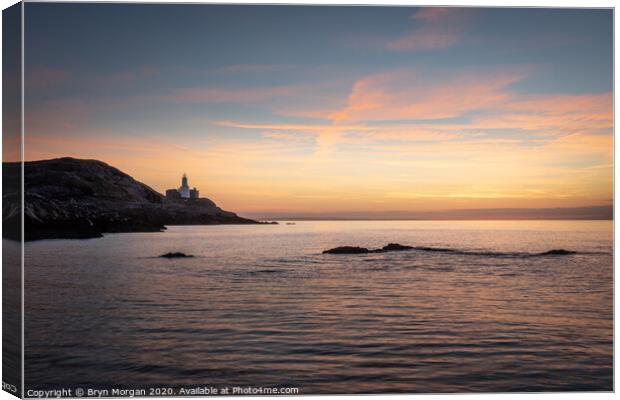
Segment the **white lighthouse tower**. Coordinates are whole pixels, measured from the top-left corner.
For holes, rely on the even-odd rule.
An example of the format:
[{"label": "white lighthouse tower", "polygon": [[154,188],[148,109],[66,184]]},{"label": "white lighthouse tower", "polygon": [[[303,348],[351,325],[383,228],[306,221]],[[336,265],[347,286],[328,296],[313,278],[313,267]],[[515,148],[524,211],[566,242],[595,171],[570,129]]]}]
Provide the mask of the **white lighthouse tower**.
[{"label": "white lighthouse tower", "polygon": [[179,187],[178,191],[182,199],[183,198],[190,198],[190,189],[188,184],[188,180],[186,174],[184,173],[182,177],[182,183],[181,187]]}]

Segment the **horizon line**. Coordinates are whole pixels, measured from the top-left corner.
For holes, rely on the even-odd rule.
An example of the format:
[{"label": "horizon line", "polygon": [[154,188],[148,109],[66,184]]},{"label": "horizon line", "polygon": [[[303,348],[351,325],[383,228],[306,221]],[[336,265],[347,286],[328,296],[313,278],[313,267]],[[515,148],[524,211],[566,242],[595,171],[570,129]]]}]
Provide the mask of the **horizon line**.
[{"label": "horizon line", "polygon": [[503,218],[422,218],[342,218],[318,217],[314,218],[310,217],[265,218],[258,217],[252,217],[262,221],[272,220],[271,221],[315,221],[613,221],[613,217],[600,217],[602,218],[591,217],[577,218],[579,217],[555,218],[550,217],[542,218],[533,218],[529,217],[517,218],[511,218],[507,217]]},{"label": "horizon line", "polygon": [[538,208],[487,208],[453,209],[425,211],[358,211],[313,213],[301,212],[253,211],[239,213],[255,219],[265,220],[316,221],[371,221],[375,220],[392,221],[476,221],[493,220],[497,221],[506,220],[614,220],[614,206],[613,201],[611,204],[596,206],[566,207]]}]

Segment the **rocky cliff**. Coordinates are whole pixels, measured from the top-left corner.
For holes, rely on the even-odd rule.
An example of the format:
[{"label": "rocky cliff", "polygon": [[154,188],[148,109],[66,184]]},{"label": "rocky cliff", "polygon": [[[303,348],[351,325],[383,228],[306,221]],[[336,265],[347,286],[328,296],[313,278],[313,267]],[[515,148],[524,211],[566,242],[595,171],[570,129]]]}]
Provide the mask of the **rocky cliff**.
[{"label": "rocky cliff", "polygon": [[[100,161],[69,158],[49,160],[26,162],[24,166],[24,183],[25,187],[24,214],[25,238],[31,240],[50,238],[79,238],[98,237],[107,232],[127,232],[160,231],[167,225],[238,224],[258,223],[221,209],[208,199],[170,201],[151,188],[119,170]],[[20,163],[3,163],[3,236],[18,240],[20,236],[19,224],[21,203],[20,184]]]}]

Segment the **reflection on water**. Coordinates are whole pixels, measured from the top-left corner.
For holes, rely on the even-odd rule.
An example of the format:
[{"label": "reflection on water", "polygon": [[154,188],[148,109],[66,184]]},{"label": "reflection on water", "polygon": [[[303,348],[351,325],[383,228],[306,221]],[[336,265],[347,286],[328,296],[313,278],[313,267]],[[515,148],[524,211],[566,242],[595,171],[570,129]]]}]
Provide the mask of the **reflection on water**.
[{"label": "reflection on water", "polygon": [[[171,227],[167,233],[115,234],[87,241],[53,240],[26,244],[26,388],[216,385],[297,386],[304,393],[327,393],[612,390],[612,223],[608,221],[436,222],[298,222],[294,225]],[[414,251],[359,255],[323,255],[320,251],[337,246],[350,245],[378,248],[390,242],[426,247],[458,249],[454,252]],[[529,257],[500,257],[491,253],[541,253],[551,249],[574,250],[578,254]],[[155,257],[168,251],[181,251],[197,257],[171,260]]]}]

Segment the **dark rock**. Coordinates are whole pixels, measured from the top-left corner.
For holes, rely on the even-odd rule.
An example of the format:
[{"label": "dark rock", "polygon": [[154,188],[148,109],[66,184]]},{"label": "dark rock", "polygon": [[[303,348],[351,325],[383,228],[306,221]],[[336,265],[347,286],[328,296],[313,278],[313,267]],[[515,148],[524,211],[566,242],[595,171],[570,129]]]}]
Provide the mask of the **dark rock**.
[{"label": "dark rock", "polygon": [[[122,232],[155,232],[164,230],[166,225],[249,224],[257,224],[253,220],[242,218],[231,212],[220,209],[210,200],[205,198],[168,201],[161,194],[119,170],[100,161],[69,158],[61,158],[50,160],[24,162],[24,235],[26,240],[53,238],[89,238],[100,237],[103,233]],[[3,163],[3,236],[10,239],[21,240],[21,163]]]},{"label": "dark rock", "polygon": [[395,243],[390,243],[382,248],[383,251],[400,251],[409,250],[413,249],[413,247],[399,244]]},{"label": "dark rock", "polygon": [[414,249],[414,247],[402,245],[395,243],[391,243],[379,249],[370,249],[361,247],[349,246],[343,246],[323,251],[323,254],[357,254],[380,253],[392,251],[398,251],[409,250]]},{"label": "dark rock", "polygon": [[261,221],[257,223],[261,224],[274,225],[279,225],[279,222],[275,221]]},{"label": "dark rock", "polygon": [[351,246],[340,246],[342,247],[338,247],[323,251],[323,254],[365,254],[370,253],[373,251],[366,248]]},{"label": "dark rock", "polygon": [[184,253],[180,252],[171,252],[164,254],[159,256],[159,257],[164,258],[191,258],[195,256],[191,255],[188,255]]},{"label": "dark rock", "polygon": [[563,249],[554,249],[539,254],[542,255],[568,255],[577,254],[577,252]]}]

